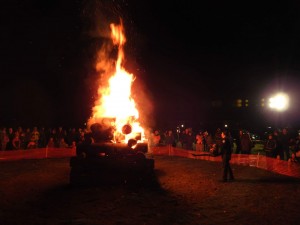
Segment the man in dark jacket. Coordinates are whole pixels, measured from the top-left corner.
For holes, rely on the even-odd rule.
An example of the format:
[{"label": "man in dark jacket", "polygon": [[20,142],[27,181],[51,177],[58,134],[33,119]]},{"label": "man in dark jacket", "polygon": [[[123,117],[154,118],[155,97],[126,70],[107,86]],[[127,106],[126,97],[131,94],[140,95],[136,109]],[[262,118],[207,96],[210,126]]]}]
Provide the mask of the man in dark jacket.
[{"label": "man in dark jacket", "polygon": [[221,133],[222,141],[221,148],[221,152],[223,167],[223,182],[232,181],[234,180],[234,178],[230,163],[232,151],[232,143],[231,136],[229,131],[226,130]]}]

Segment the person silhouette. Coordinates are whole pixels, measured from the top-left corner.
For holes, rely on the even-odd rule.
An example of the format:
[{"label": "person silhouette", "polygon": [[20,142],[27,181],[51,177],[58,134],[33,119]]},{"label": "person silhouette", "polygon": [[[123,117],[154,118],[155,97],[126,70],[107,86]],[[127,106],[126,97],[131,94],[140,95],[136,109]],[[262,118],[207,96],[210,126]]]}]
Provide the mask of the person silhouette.
[{"label": "person silhouette", "polygon": [[224,130],[221,134],[221,153],[223,169],[223,173],[222,180],[223,182],[232,181],[234,180],[234,178],[230,163],[232,152],[232,142],[230,133],[228,130]]}]

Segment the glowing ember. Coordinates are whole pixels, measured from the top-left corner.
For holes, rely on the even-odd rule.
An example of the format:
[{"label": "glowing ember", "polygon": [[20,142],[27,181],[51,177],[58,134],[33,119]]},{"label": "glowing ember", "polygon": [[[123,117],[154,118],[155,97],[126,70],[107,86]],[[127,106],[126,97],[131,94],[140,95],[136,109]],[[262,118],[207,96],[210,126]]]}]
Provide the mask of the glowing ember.
[{"label": "glowing ember", "polygon": [[103,67],[103,64],[108,68],[115,65],[115,68],[107,71],[105,71],[109,77],[106,85],[101,84],[98,89],[99,99],[97,100],[93,109],[93,114],[88,123],[90,125],[96,123],[106,126],[110,126],[115,129],[114,138],[116,142],[126,142],[130,139],[136,139],[143,142],[145,138],[144,134],[144,130],[140,125],[138,121],[139,117],[139,113],[134,100],[131,96],[131,89],[134,78],[133,74],[130,74],[121,66],[124,59],[124,53],[123,48],[126,40],[122,23],[120,25],[110,24],[111,32],[111,38],[114,45],[118,47],[117,61],[112,62],[107,59],[106,61],[112,65],[107,66],[107,63],[104,63],[103,57],[107,57],[104,52],[101,55],[101,63],[99,60],[97,67]]}]

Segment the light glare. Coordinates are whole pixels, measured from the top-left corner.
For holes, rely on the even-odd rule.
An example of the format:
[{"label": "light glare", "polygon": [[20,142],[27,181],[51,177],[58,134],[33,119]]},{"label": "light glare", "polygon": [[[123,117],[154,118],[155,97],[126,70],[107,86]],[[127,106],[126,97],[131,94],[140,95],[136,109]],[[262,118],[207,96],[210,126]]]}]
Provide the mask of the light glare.
[{"label": "light glare", "polygon": [[287,94],[281,93],[279,93],[275,96],[270,98],[269,101],[269,107],[272,109],[274,109],[278,111],[283,111],[287,109],[288,108],[289,98]]}]

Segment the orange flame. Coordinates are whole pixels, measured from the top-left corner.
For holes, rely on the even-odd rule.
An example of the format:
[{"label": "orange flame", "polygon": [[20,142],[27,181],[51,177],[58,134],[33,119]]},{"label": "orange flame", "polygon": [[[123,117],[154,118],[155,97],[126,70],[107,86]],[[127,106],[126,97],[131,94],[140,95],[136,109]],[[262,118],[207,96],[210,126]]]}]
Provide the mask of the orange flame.
[{"label": "orange flame", "polygon": [[[118,54],[116,62],[114,62],[115,66],[114,71],[108,80],[108,87],[99,86],[98,91],[100,97],[93,109],[93,115],[88,124],[97,123],[104,123],[108,121],[109,124],[104,124],[106,125],[114,127],[115,131],[114,135],[115,141],[122,141],[127,142],[130,138],[139,139],[138,141],[144,141],[145,137],[143,129],[138,121],[139,117],[139,113],[134,100],[131,96],[131,89],[134,79],[133,74],[129,74],[123,67],[122,64],[124,60],[124,52],[123,48],[126,41],[122,21],[120,25],[110,24],[111,32],[111,38],[114,45],[118,46]],[[131,131],[129,134],[124,134],[124,130],[122,133],[122,128],[124,129],[124,125],[130,125]]]}]

